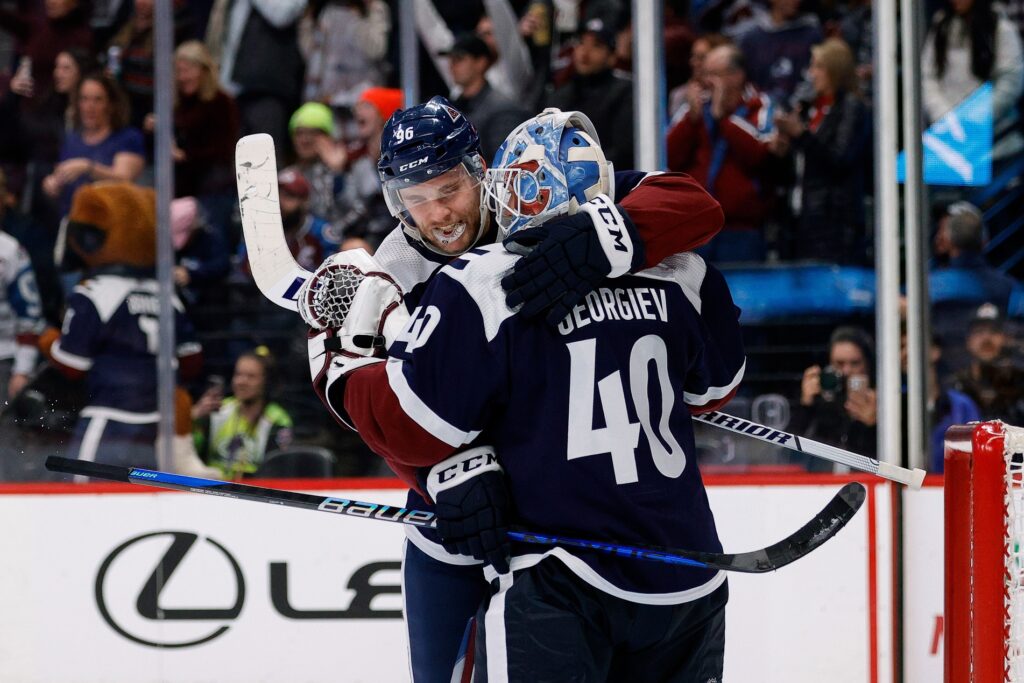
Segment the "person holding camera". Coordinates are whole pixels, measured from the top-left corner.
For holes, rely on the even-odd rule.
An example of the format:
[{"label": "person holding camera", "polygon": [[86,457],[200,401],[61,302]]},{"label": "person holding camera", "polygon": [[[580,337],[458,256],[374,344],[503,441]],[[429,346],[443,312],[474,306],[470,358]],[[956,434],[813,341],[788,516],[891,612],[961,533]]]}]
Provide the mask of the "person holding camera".
[{"label": "person holding camera", "polygon": [[[839,327],[832,333],[829,344],[829,363],[825,368],[815,364],[805,370],[802,378],[799,404],[793,408],[789,430],[825,443],[871,457],[876,456],[877,412],[877,396],[871,385],[874,372],[874,342],[868,334],[856,327]],[[811,458],[805,465],[809,471],[832,471],[829,463]]]}]

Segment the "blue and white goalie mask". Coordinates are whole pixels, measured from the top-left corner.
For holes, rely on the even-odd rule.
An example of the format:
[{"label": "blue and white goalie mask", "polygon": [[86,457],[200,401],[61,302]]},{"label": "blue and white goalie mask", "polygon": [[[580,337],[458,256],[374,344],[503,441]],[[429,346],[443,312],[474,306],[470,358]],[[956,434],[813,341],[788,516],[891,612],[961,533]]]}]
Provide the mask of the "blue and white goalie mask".
[{"label": "blue and white goalie mask", "polygon": [[575,213],[580,206],[599,194],[612,195],[614,178],[610,162],[606,160],[595,128],[587,116],[580,112],[564,112],[552,107],[519,125],[506,139],[495,155],[493,167],[486,171],[484,187],[489,208],[495,216],[502,240],[518,231],[539,225],[555,216]]}]

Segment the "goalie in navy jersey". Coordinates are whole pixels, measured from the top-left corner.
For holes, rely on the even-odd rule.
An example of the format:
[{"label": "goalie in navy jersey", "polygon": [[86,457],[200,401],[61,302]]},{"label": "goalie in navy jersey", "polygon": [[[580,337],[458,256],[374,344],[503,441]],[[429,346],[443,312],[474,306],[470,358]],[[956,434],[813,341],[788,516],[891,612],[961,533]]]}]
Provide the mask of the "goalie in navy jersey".
[{"label": "goalie in navy jersey", "polygon": [[[586,143],[570,150],[579,158],[588,157],[596,183],[573,182],[581,191],[552,197],[559,186],[550,184],[517,208],[532,213],[537,225],[525,234],[532,254],[516,262],[507,280],[509,302],[524,316],[546,315],[554,325],[603,280],[652,266],[672,254],[697,247],[715,235],[722,225],[721,207],[689,177],[679,174],[611,173],[588,119],[577,113],[552,111],[525,123],[520,130],[546,119],[550,128],[573,132]],[[321,284],[334,269],[360,268],[386,275],[378,281],[376,309],[369,312],[368,330],[387,331],[392,339],[403,324],[402,315],[415,310],[431,276],[448,261],[477,244],[494,243],[499,231],[493,210],[504,211],[496,197],[488,205],[480,200],[485,168],[472,125],[441,97],[398,113],[387,124],[379,168],[389,206],[401,224],[384,242],[372,260],[347,251],[327,260],[300,294],[300,312],[317,329],[335,325],[325,313]],[[467,619],[488,593],[477,560],[467,554],[449,553],[430,532],[410,528],[403,569],[403,578],[414,681],[449,681]],[[594,218],[609,209],[621,220],[618,236],[595,229]],[[322,336],[311,339],[311,369],[318,375],[324,362]],[[374,448],[381,442],[374,426],[358,425],[364,438]],[[417,431],[391,450],[418,449],[422,435]],[[331,399],[344,412],[338,382]],[[424,506],[418,491],[411,492],[410,506]],[[391,461],[413,483],[413,470]],[[433,326],[429,314],[417,324]],[[457,364],[460,354],[455,349],[449,361]],[[496,301],[506,296],[495,288]]]}]

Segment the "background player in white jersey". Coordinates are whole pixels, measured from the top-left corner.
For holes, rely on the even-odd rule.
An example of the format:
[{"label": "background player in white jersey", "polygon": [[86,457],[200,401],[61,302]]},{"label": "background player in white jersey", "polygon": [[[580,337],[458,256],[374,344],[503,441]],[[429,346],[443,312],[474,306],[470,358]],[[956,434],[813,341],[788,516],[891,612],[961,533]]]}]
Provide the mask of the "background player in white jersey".
[{"label": "background player in white jersey", "polygon": [[[402,224],[385,239],[375,256],[377,266],[395,280],[404,293],[402,310],[412,312],[431,275],[449,260],[476,245],[494,242],[498,228],[481,195],[485,167],[473,125],[441,97],[429,102],[395,114],[385,127],[379,168],[388,206]],[[588,213],[561,216],[537,229],[533,254],[519,263],[530,268],[541,267],[547,277],[539,279],[523,268],[510,275],[510,298],[529,315],[552,311],[567,310],[615,268],[617,274],[655,264],[670,254],[693,248],[709,240],[721,228],[721,209],[691,178],[678,174],[617,173],[613,177],[603,162],[594,166],[604,184],[598,189],[556,202],[563,212],[586,203],[600,189],[615,195],[625,226],[623,252],[603,245]],[[466,623],[487,591],[476,559],[447,552],[433,535],[410,529],[403,570],[403,578],[414,681],[449,681]],[[313,296],[324,274],[349,262],[350,253],[326,261],[299,298],[304,315],[313,327],[323,327]],[[591,125],[582,115],[558,112],[562,126],[571,123],[594,143],[589,152],[595,157],[601,152]],[[536,196],[531,210],[538,212],[556,206],[549,195],[543,205]],[[414,490],[409,505],[423,508],[425,501]],[[373,446],[375,437],[369,430],[362,435]]]},{"label": "background player in white jersey", "polygon": [[[519,258],[495,245],[470,251],[441,270],[431,283],[409,322],[390,346],[390,360],[369,357],[359,341],[380,333],[390,310],[381,317],[365,313],[361,304],[387,290],[400,297],[389,279],[371,276],[362,284],[342,329],[324,331],[311,342],[311,369],[316,370],[316,386],[333,412],[353,425],[411,483],[417,483],[416,467],[434,465],[420,480],[437,504],[439,527],[450,545],[490,562],[495,591],[476,623],[477,680],[659,680],[706,681],[721,677],[724,636],[725,576],[720,572],[643,565],[593,552],[557,548],[542,554],[514,545],[510,574],[504,530],[508,523],[505,482],[518,520],[550,533],[721,551],[699,472],[691,460],[695,445],[689,411],[715,410],[734,394],[745,367],[736,310],[722,276],[691,253],[672,257],[660,266],[600,282],[554,329],[515,314],[498,285]],[[509,140],[491,186],[504,232],[526,234],[544,213],[532,207],[537,200],[554,207],[601,184],[588,137],[550,117],[538,119]],[[597,192],[580,208],[610,243],[627,233],[625,221],[610,198]]]},{"label": "background player in white jersey", "polygon": [[35,274],[28,254],[18,241],[7,233],[0,233],[0,402],[4,402],[18,394],[28,381],[38,359],[38,338],[44,327]]}]

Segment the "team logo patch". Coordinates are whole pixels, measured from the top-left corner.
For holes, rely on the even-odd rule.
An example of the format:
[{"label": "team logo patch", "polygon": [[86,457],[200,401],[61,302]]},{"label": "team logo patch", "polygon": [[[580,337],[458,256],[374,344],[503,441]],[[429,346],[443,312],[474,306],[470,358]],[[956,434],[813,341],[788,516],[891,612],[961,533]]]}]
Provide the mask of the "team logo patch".
[{"label": "team logo patch", "polygon": [[460,112],[452,107],[445,105],[444,108],[453,122],[457,122],[461,116]]}]

